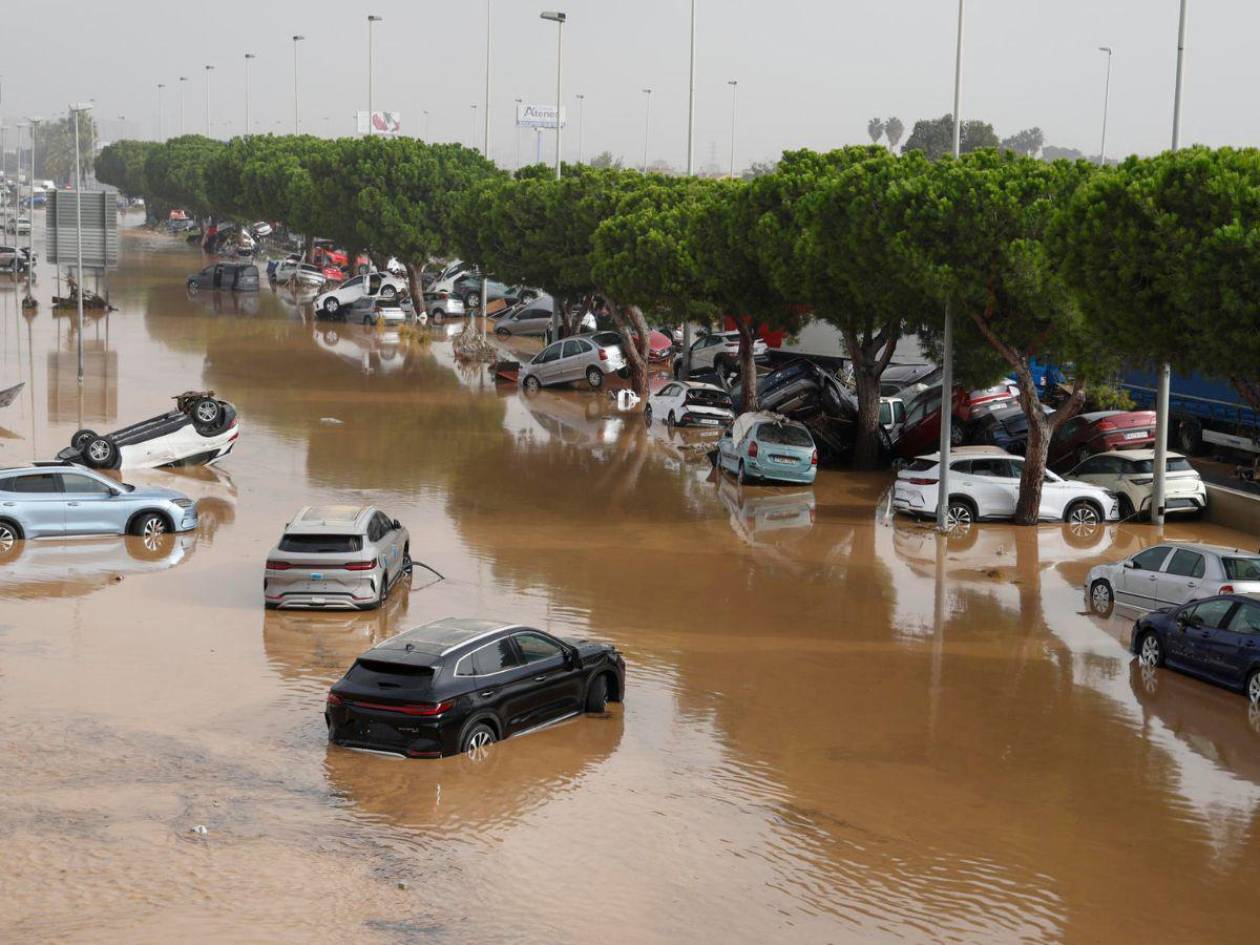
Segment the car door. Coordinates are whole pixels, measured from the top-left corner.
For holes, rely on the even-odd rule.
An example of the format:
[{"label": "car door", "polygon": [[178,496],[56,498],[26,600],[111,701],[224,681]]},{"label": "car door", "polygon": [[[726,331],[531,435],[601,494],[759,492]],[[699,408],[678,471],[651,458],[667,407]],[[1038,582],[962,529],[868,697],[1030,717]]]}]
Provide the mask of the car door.
[{"label": "car door", "polygon": [[455,673],[457,679],[467,679],[476,687],[472,697],[477,709],[489,709],[497,715],[501,725],[501,735],[506,737],[527,726],[528,701],[533,691],[532,671],[526,667],[510,635],[479,647],[461,658],[456,662]]},{"label": "car door", "polygon": [[1167,562],[1172,550],[1168,545],[1158,545],[1146,549],[1124,562],[1119,570],[1114,589],[1117,602],[1146,610],[1153,609],[1155,605],[1156,583],[1160,572]]},{"label": "car door", "polygon": [[581,379],[584,375],[587,360],[582,356],[590,352],[590,347],[584,342],[571,339],[563,342],[563,349],[561,358],[557,363],[557,382],[567,382]]},{"label": "car door", "polygon": [[719,440],[718,447],[718,457],[719,463],[722,468],[733,468],[733,459],[735,447],[731,427],[727,427]]},{"label": "car door", "polygon": [[975,499],[980,517],[1009,518],[1015,512],[1015,500],[1018,490],[1018,478],[1014,475],[1011,461],[998,457],[984,457],[961,463],[951,463],[951,472],[960,473],[958,481],[963,490]]},{"label": "car door", "polygon": [[1116,457],[1104,456],[1095,456],[1080,464],[1065,474],[1065,478],[1082,481],[1107,488],[1113,488],[1120,461]]},{"label": "car door", "polygon": [[1229,670],[1220,665],[1217,651],[1214,645],[1216,634],[1221,633],[1228,637],[1228,632],[1223,630],[1235,607],[1234,601],[1228,598],[1217,598],[1191,605],[1180,612],[1168,637],[1168,656],[1175,661],[1196,672],[1224,681]]},{"label": "car door", "polygon": [[364,276],[355,276],[355,277],[343,283],[342,286],[333,293],[341,304],[348,304],[353,302],[364,295]]},{"label": "car door", "polygon": [[1048,454],[1048,463],[1054,465],[1060,462],[1071,452],[1073,440],[1088,422],[1083,417],[1076,417],[1067,421],[1052,436]]},{"label": "car door", "polygon": [[1155,586],[1155,606],[1181,605],[1201,595],[1198,589],[1205,572],[1205,559],[1201,553],[1185,548],[1176,548],[1163,572],[1157,575]]},{"label": "car door", "polygon": [[116,534],[125,532],[126,516],[118,514],[118,506],[115,501],[116,491],[107,484],[93,477],[78,473],[62,473],[61,478],[65,511],[65,534]]},{"label": "car door", "polygon": [[52,473],[33,473],[13,477],[11,489],[16,495],[5,500],[1,506],[17,508],[16,516],[21,521],[26,538],[57,536],[65,534],[65,504],[59,475]]},{"label": "car door", "polygon": [[1213,652],[1213,660],[1221,669],[1221,679],[1232,686],[1243,686],[1253,666],[1260,662],[1260,602],[1244,602],[1239,604],[1222,628],[1215,632],[1210,642]]},{"label": "car door", "polygon": [[397,573],[401,556],[401,552],[397,545],[398,532],[393,528],[391,519],[378,510],[373,517],[369,535],[372,539],[377,548],[377,552],[386,575],[387,583]]},{"label": "car door", "polygon": [[558,364],[563,347],[563,342],[556,342],[544,349],[536,357],[532,363],[534,373],[543,385],[555,383],[555,378],[558,372]]},{"label": "car door", "polygon": [[533,687],[527,699],[528,709],[527,716],[531,724],[537,724],[578,710],[582,693],[582,676],[580,671],[566,656],[563,646],[553,638],[538,631],[527,630],[513,634],[513,639],[529,672]]}]

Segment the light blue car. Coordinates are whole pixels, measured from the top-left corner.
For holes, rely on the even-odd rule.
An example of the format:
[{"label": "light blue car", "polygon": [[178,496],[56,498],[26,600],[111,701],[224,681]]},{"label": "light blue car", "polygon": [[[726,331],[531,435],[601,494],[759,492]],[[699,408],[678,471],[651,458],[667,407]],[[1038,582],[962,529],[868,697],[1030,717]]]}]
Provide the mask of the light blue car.
[{"label": "light blue car", "polygon": [[773,412],[742,413],[718,440],[717,468],[735,475],[742,484],[756,480],[812,484],[816,477],[818,452],[810,431],[802,424]]},{"label": "light blue car", "polygon": [[190,531],[198,524],[196,502],[175,490],[153,487],[137,487],[119,482],[91,470],[65,463],[38,463],[29,466],[0,468],[0,556],[12,550],[17,540],[39,538],[118,534],[142,535],[148,541],[166,533]]}]

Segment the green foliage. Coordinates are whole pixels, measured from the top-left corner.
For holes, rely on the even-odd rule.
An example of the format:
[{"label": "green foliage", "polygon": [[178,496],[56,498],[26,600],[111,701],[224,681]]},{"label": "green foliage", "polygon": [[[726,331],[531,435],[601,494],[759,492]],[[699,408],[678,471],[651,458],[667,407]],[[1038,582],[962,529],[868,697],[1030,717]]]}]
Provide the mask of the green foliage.
[{"label": "green foliage", "polygon": [[896,150],[904,133],[904,124],[899,118],[894,116],[889,118],[885,125],[885,134],[891,149]]},{"label": "green foliage", "polygon": [[588,162],[590,167],[598,169],[621,169],[623,166],[623,161],[621,157],[616,157],[609,151],[605,150],[595,156]]},{"label": "green foliage", "polygon": [[884,121],[879,117],[869,119],[867,130],[873,144],[877,143],[883,135],[886,126]]},{"label": "green foliage", "polygon": [[200,217],[213,213],[215,208],[207,189],[207,169],[212,158],[225,147],[224,143],[196,135],[189,135],[168,140],[163,146],[150,151],[145,164],[145,179],[153,192],[168,203],[184,208]]},{"label": "green foliage", "polygon": [[131,140],[123,140],[105,146],[95,160],[95,176],[99,181],[114,186],[127,197],[147,197],[150,191],[145,173],[145,164],[150,154],[162,145],[156,142],[147,142]]},{"label": "green foliage", "polygon": [[1002,149],[1010,150],[1022,156],[1035,157],[1044,144],[1044,135],[1040,128],[1035,127],[1023,130],[1001,140]]},{"label": "green foliage", "polygon": [[[68,115],[55,121],[39,123],[36,128],[35,156],[34,161],[36,178],[45,178],[60,181],[73,180],[75,169],[75,124]],[[85,175],[92,157],[97,136],[97,129],[90,111],[74,112],[77,121],[79,134],[79,152],[82,171]]]},{"label": "green foliage", "polygon": [[[920,151],[932,161],[953,153],[953,115],[947,114],[938,119],[924,119],[917,121],[902,152]],[[991,125],[984,121],[962,121],[960,131],[960,153],[965,154],[982,149],[997,148],[1000,142]]]}]

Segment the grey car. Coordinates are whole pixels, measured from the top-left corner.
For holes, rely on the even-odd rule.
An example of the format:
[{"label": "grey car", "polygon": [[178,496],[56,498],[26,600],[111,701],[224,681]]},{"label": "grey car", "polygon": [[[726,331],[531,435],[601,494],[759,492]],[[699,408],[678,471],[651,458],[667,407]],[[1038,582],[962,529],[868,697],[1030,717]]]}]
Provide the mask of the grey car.
[{"label": "grey car", "polygon": [[530,393],[535,393],[543,386],[572,382],[585,379],[592,389],[602,388],[606,374],[618,372],[627,367],[620,345],[602,343],[597,335],[576,335],[547,346],[528,363],[522,365],[519,371],[519,383]]},{"label": "grey car", "polygon": [[495,325],[495,334],[503,337],[518,335],[543,335],[551,327],[553,302],[550,296],[543,296],[501,317]]},{"label": "grey car", "polygon": [[267,556],[263,587],[266,608],[331,610],[372,609],[384,603],[392,586],[411,573],[409,534],[402,525],[373,506],[305,506],[286,526],[278,545]]},{"label": "grey car", "polygon": [[151,539],[161,534],[194,530],[198,523],[196,503],[178,491],[154,487],[137,487],[117,481],[91,470],[65,463],[41,463],[0,469],[0,552],[8,551],[20,539],[118,534],[136,534]]}]

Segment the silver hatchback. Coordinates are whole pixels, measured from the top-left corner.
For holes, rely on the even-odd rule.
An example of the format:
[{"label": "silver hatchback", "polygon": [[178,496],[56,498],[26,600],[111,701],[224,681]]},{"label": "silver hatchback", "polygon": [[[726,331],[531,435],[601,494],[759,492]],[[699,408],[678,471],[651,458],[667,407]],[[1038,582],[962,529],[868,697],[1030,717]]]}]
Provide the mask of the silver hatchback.
[{"label": "silver hatchback", "polygon": [[321,506],[303,508],[286,527],[278,545],[270,552],[266,561],[263,590],[266,607],[335,610],[372,609],[384,603],[392,586],[411,573],[408,530],[373,506]]},{"label": "silver hatchback", "polygon": [[626,368],[626,361],[619,344],[610,342],[607,338],[619,339],[615,333],[604,332],[591,335],[578,335],[553,343],[545,348],[528,363],[521,366],[518,380],[528,393],[535,393],[543,386],[585,380],[592,389],[602,388],[606,374],[619,372]]}]

